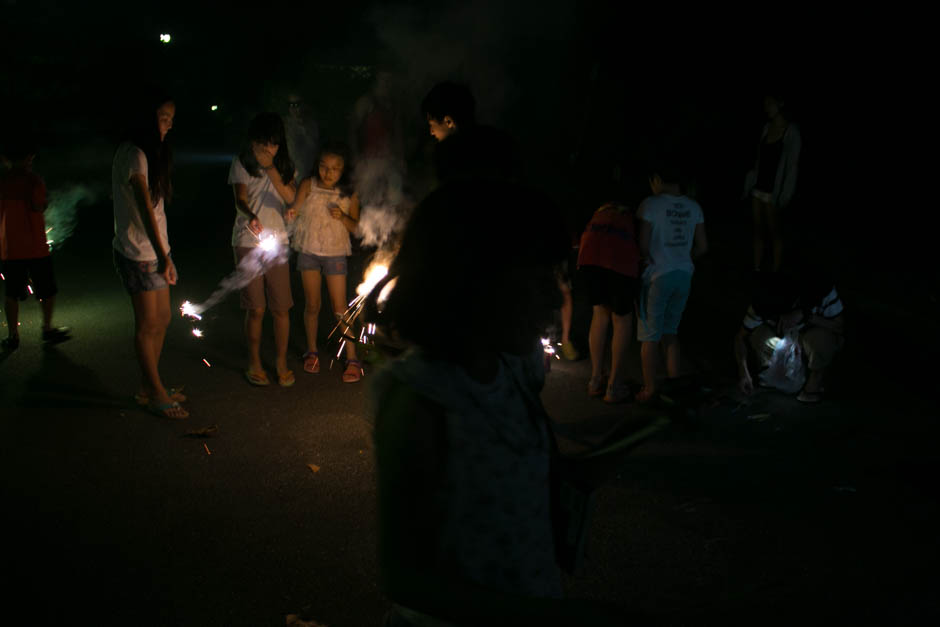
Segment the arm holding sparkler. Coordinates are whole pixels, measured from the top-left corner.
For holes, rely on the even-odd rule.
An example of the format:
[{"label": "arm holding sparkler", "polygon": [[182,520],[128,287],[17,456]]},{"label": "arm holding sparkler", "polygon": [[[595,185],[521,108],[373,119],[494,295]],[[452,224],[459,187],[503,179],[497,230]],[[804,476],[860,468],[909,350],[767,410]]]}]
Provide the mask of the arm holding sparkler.
[{"label": "arm holding sparkler", "polygon": [[312,184],[312,179],[307,178],[299,185],[293,202],[285,213],[285,219],[290,222],[296,219],[299,214],[299,210],[303,205],[307,198],[310,192]]},{"label": "arm holding sparkler", "polygon": [[145,175],[137,172],[130,177],[130,182],[137,201],[137,206],[142,213],[143,223],[157,256],[161,273],[169,285],[176,285],[178,277],[175,266],[167,250],[166,243],[161,241],[153,204]]},{"label": "arm holding sparkler", "polygon": [[248,230],[257,236],[264,230],[260,220],[256,214],[251,211],[248,196],[248,189],[246,184],[236,182],[233,186],[236,210],[244,214],[248,217],[249,221],[247,225]]}]

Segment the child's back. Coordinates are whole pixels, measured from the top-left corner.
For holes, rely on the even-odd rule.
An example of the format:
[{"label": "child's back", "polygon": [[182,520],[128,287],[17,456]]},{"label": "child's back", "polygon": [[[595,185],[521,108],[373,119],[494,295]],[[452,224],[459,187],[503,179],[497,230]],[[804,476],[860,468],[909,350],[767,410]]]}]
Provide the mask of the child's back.
[{"label": "child's back", "polygon": [[666,273],[677,270],[691,274],[694,270],[691,253],[693,244],[696,225],[704,222],[703,212],[698,203],[686,196],[661,193],[645,199],[641,204],[637,216],[650,224],[649,263],[644,275],[645,280],[652,280]]},{"label": "child's back", "polygon": [[46,204],[46,188],[41,178],[26,168],[18,167],[0,177],[0,259],[30,259],[48,256],[49,250],[46,240],[43,214]]}]

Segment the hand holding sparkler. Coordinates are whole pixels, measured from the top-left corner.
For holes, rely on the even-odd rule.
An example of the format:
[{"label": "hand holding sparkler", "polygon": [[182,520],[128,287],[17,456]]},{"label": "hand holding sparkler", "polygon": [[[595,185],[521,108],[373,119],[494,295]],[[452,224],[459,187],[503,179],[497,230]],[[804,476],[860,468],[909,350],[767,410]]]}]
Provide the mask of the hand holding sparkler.
[{"label": "hand holding sparkler", "polygon": [[247,224],[246,228],[257,237],[260,239],[260,236],[263,230],[263,227],[260,221],[256,215],[253,215]]},{"label": "hand holding sparkler", "polygon": [[346,215],[341,209],[338,204],[334,203],[330,203],[327,208],[329,209],[331,217],[336,220],[340,220]]}]

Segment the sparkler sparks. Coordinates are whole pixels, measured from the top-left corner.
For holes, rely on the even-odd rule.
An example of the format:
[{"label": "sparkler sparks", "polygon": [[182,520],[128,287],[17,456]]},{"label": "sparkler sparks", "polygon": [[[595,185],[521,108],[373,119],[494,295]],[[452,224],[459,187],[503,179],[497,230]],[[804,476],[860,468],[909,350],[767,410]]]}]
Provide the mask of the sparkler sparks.
[{"label": "sparkler sparks", "polygon": [[189,317],[196,320],[201,320],[202,316],[198,312],[195,306],[189,301],[184,301],[181,306],[181,315],[185,317]]},{"label": "sparkler sparks", "polygon": [[263,251],[269,252],[273,251],[277,248],[278,244],[276,235],[272,234],[262,239],[259,238],[260,241],[259,246]]},{"label": "sparkler sparks", "polygon": [[170,34],[164,33],[159,35],[159,39],[162,43],[166,44],[170,42],[172,38]]},{"label": "sparkler sparks", "polygon": [[211,367],[211,365],[204,357],[202,361],[208,366],[206,367]]},{"label": "sparkler sparks", "polygon": [[197,328],[193,328],[192,333],[195,337],[200,338],[202,338],[204,334],[203,335],[203,331]]}]

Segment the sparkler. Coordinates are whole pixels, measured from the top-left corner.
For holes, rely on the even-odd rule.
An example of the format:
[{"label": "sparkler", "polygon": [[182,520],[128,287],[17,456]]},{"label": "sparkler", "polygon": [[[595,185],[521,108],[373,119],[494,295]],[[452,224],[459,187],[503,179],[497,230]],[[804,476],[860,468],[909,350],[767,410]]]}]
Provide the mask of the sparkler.
[{"label": "sparkler", "polygon": [[192,333],[195,337],[200,338],[204,337],[203,336],[203,331],[197,328],[193,328]]},{"label": "sparkler", "polygon": [[550,339],[546,338],[541,338],[541,343],[543,347],[543,351],[546,355],[554,357],[556,359],[560,360],[560,356],[556,353],[555,349],[551,344]]}]

